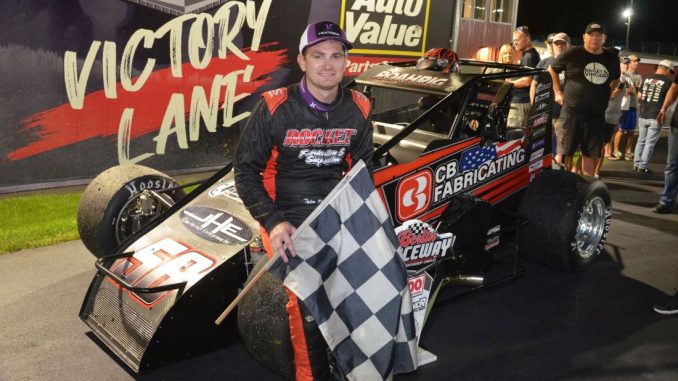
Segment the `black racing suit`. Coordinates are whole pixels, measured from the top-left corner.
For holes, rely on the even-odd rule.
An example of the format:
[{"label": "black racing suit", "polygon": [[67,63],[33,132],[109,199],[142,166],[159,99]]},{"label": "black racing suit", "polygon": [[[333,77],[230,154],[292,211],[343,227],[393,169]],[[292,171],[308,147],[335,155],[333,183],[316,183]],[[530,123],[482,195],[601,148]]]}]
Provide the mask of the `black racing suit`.
[{"label": "black racing suit", "polygon": [[[319,111],[317,103],[312,104],[303,99],[298,84],[289,87],[270,91],[263,94],[263,99],[256,106],[241,136],[235,156],[235,181],[238,194],[251,214],[265,229],[262,238],[270,258],[271,252],[268,234],[277,224],[286,221],[298,227],[303,221],[335,186],[354,163],[361,159],[371,168],[372,146],[372,132],[369,100],[362,94],[352,90],[342,89],[332,106]],[[285,289],[289,299],[286,305],[295,372],[294,378],[299,381],[331,379],[324,341],[315,322],[305,317],[311,314],[289,289]]]},{"label": "black racing suit", "polygon": [[313,109],[300,97],[298,84],[266,92],[254,109],[241,135],[234,162],[236,188],[241,199],[254,218],[269,232],[278,224],[287,221],[297,227],[335,186],[354,163],[362,159],[370,169],[373,150],[369,99],[357,91],[339,88],[341,100],[332,111],[322,112]]}]

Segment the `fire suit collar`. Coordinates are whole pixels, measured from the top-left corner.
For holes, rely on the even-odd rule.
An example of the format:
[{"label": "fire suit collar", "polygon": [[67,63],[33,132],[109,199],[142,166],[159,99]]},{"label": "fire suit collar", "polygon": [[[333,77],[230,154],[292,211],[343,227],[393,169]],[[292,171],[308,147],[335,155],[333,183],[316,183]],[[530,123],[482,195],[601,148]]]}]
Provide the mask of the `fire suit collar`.
[{"label": "fire suit collar", "polygon": [[301,96],[305,103],[311,108],[318,111],[323,112],[328,112],[333,110],[341,103],[343,96],[343,92],[341,88],[339,88],[338,95],[336,99],[330,104],[322,102],[316,99],[311,93],[308,89],[306,82],[306,78],[305,76],[301,79],[299,87]]}]

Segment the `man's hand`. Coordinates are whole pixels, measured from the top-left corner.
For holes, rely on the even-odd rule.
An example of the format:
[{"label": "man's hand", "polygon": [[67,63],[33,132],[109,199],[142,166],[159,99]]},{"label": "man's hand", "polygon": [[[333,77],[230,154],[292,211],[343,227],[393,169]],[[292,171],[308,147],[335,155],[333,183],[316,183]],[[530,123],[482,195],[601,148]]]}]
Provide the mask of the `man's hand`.
[{"label": "man's hand", "polygon": [[278,254],[286,264],[289,260],[285,252],[285,249],[289,250],[292,256],[296,256],[296,252],[293,245],[291,237],[296,228],[287,222],[282,222],[275,226],[271,231],[269,235],[272,251],[273,249],[273,255]]},{"label": "man's hand", "polygon": [[554,93],[554,102],[560,105],[561,106],[563,106],[563,93],[560,91],[558,91]]},{"label": "man's hand", "polygon": [[660,109],[659,113],[656,119],[658,123],[660,128],[663,126],[665,118],[665,111],[664,109]]},{"label": "man's hand", "polygon": [[611,96],[611,98],[613,98],[617,96],[621,91],[621,89],[617,88],[616,88],[612,91]]}]

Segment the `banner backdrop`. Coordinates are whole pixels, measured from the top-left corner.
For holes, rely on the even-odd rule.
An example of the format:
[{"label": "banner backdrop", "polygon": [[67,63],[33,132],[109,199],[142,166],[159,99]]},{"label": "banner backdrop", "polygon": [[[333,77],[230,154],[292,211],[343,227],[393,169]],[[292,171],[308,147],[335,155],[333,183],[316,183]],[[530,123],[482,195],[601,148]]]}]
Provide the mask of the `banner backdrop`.
[{"label": "banner backdrop", "polygon": [[109,167],[124,163],[137,163],[171,173],[221,166],[230,160],[235,143],[252,107],[263,91],[291,84],[302,77],[296,62],[299,37],[308,23],[325,19],[340,23],[356,46],[349,57],[345,75],[353,77],[377,62],[415,59],[432,46],[448,46],[455,3],[442,0],[260,0],[187,2],[175,0],[134,2],[119,0],[0,0],[4,12],[0,13],[0,162],[0,193],[86,181]]}]

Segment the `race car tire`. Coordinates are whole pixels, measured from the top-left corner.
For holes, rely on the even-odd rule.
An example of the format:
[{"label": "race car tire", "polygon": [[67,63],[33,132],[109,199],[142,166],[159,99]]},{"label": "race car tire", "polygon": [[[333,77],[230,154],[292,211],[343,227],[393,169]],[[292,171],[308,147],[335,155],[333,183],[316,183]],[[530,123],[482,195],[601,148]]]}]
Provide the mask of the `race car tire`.
[{"label": "race car tire", "polygon": [[602,251],[609,231],[611,216],[611,198],[605,183],[597,180],[592,182],[572,173],[550,170],[544,170],[529,186],[521,201],[519,212],[528,218],[528,224],[520,229],[519,246],[521,255],[534,262],[568,272],[581,270],[589,266]]},{"label": "race car tire", "polygon": [[[245,347],[257,361],[282,378],[291,380],[295,379],[294,356],[290,335],[289,320],[285,307],[288,301],[288,297],[279,278],[267,272],[242,300],[238,307],[238,331]],[[304,329],[308,346],[308,353],[310,362],[319,373],[318,379],[329,379],[333,377],[328,358],[329,353],[327,345],[315,322],[307,316],[310,315],[301,302],[299,303],[302,310]],[[268,261],[268,257],[263,257],[256,265],[248,278],[247,283],[262,269]]]},{"label": "race car tire", "polygon": [[[139,229],[127,231],[124,237],[115,229],[121,229],[116,223],[124,208],[132,198],[139,196],[144,189],[157,190],[166,189],[178,185],[174,179],[159,171],[140,165],[123,165],[110,168],[100,174],[88,185],[83,194],[80,201],[77,214],[77,224],[80,237],[89,251],[97,257],[108,255],[128,236]],[[185,196],[185,192],[181,188],[166,193],[175,202]],[[158,213],[153,216],[156,217],[163,208],[159,207],[155,209]]]}]

